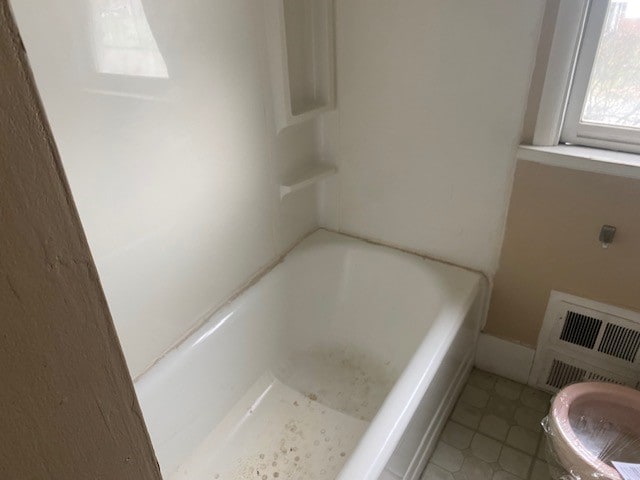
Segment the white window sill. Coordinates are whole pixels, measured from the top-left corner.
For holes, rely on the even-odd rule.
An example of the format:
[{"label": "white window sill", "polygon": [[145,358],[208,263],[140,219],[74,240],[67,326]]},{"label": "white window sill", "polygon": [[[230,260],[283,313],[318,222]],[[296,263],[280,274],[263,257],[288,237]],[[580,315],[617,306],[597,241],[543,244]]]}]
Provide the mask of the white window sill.
[{"label": "white window sill", "polygon": [[627,153],[595,148],[569,145],[561,145],[549,147],[522,145],[518,149],[517,155],[519,159],[554,166],[596,173],[627,177],[640,179],[640,154]]}]

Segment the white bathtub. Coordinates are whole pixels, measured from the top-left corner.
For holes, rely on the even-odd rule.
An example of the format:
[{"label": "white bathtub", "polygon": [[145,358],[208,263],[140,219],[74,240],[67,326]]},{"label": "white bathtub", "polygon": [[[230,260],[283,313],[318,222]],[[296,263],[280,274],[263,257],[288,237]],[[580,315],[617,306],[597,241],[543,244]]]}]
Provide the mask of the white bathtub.
[{"label": "white bathtub", "polygon": [[417,479],[443,422],[472,364],[479,327],[482,281],[478,274],[320,229],[301,243],[285,259],[248,290],[218,312],[182,344],[136,381],[137,392],[163,474],[167,480],[308,479],[376,480],[380,477]]}]

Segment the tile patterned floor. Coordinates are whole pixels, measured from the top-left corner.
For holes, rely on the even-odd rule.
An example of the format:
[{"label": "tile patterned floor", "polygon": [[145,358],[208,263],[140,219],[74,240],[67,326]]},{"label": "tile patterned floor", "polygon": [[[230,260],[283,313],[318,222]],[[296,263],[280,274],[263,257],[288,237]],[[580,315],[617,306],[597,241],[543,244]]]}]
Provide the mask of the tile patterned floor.
[{"label": "tile patterned floor", "polygon": [[515,382],[478,370],[473,370],[467,383],[441,435],[435,450],[421,480],[549,480],[550,476],[546,462],[546,447],[540,422],[549,409],[550,395]]}]

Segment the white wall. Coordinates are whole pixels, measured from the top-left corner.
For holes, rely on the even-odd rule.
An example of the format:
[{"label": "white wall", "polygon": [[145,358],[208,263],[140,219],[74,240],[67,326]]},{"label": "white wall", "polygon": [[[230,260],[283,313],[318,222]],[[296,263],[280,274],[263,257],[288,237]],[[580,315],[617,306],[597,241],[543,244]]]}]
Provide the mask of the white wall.
[{"label": "white wall", "polygon": [[[136,376],[254,274],[321,221],[329,226],[420,251],[489,272],[496,269],[514,160],[544,0],[401,0],[337,0],[338,112],[318,126],[313,123],[292,127],[276,137],[266,61],[261,0],[144,0],[143,16],[115,35],[108,30],[125,10],[104,11],[104,5],[135,6],[139,0],[59,0],[53,9],[46,0],[13,0],[13,6],[131,371]],[[338,159],[339,178],[325,186],[322,202],[317,204],[313,188],[279,200],[278,180],[323,150]],[[112,44],[142,44],[148,62],[161,76],[164,62],[167,79],[99,73],[106,67],[97,58],[113,59]],[[145,39],[144,28],[154,34]]]},{"label": "white wall", "polygon": [[[315,124],[296,126],[276,137],[265,61],[261,0],[147,0],[141,20],[149,26],[129,22],[132,31],[108,31],[125,10],[99,10],[104,5],[135,5],[137,1],[61,0],[53,4],[44,0],[13,0],[13,6],[72,189],[131,372],[135,376],[184,335],[196,323],[302,235],[317,227],[315,194],[313,190],[296,193],[279,202],[278,179],[310,158],[317,149]],[[143,43],[150,62],[156,61],[152,41],[144,37],[144,28],[152,30],[169,78],[149,78],[128,74],[107,75],[98,71],[106,68],[95,59],[101,48],[121,59],[108,48],[113,44]],[[161,75],[162,68],[145,71]]]},{"label": "white wall", "polygon": [[519,138],[544,4],[544,0],[337,0],[337,39],[339,112],[333,126],[340,173],[336,196],[337,206],[325,201],[322,222],[345,231],[420,251],[490,273],[497,269],[505,215],[515,161],[515,149]]}]

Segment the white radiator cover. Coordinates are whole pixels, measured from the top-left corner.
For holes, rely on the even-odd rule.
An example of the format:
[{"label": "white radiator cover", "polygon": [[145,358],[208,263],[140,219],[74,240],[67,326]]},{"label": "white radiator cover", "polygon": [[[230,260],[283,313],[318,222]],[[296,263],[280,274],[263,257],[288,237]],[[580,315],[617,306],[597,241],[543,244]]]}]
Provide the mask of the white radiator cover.
[{"label": "white radiator cover", "polygon": [[556,392],[567,384],[583,381],[607,381],[630,386],[636,388],[640,388],[640,313],[552,290],[549,300],[529,380],[530,385],[551,392]]}]

